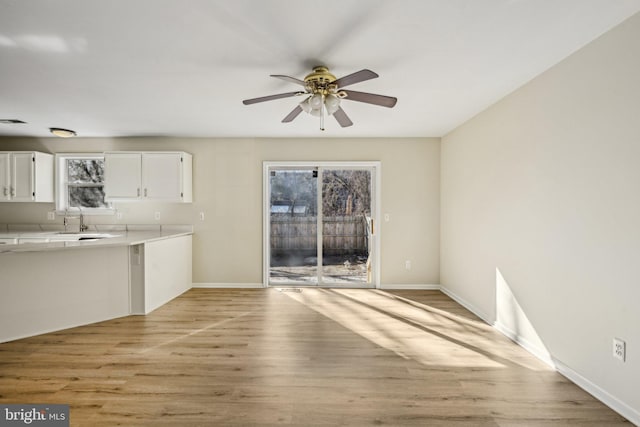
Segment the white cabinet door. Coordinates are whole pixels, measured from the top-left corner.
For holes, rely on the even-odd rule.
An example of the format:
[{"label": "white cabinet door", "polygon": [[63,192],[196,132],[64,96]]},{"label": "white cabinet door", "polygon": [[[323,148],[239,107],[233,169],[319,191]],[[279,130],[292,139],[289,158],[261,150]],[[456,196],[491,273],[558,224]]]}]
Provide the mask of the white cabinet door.
[{"label": "white cabinet door", "polygon": [[6,201],[10,200],[10,168],[9,153],[0,153],[0,201]]},{"label": "white cabinet door", "polygon": [[105,152],[105,201],[131,201],[144,200],[177,203],[175,202],[192,203],[192,155],[184,152]]},{"label": "white cabinet door", "polygon": [[114,200],[133,200],[140,199],[142,195],[141,166],[141,153],[105,153],[105,200],[109,201]]},{"label": "white cabinet door", "polygon": [[18,202],[29,202],[35,200],[34,179],[34,153],[12,153],[10,155],[12,188],[11,195],[11,200]]},{"label": "white cabinet door", "polygon": [[181,161],[182,157],[181,153],[143,153],[142,160],[143,188],[143,197],[148,200],[167,201],[171,201],[178,202],[182,201],[182,165]]},{"label": "white cabinet door", "polygon": [[0,202],[54,202],[54,176],[53,172],[54,160],[53,155],[39,152],[0,152]]}]

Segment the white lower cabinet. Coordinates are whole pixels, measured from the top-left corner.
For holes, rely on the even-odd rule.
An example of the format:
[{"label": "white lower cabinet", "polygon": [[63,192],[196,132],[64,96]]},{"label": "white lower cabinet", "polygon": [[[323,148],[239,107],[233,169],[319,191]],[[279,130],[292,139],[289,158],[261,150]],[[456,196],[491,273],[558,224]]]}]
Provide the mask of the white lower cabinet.
[{"label": "white lower cabinet", "polygon": [[184,152],[105,152],[105,201],[152,201],[188,203],[192,202],[192,155]]}]

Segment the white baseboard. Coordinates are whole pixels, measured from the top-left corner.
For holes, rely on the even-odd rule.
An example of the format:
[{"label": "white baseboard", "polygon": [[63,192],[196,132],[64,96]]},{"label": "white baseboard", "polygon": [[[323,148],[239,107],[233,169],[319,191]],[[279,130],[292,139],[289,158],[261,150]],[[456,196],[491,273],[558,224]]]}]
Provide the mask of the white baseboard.
[{"label": "white baseboard", "polygon": [[[251,289],[256,288],[264,288],[263,283],[209,283],[202,282],[198,283],[193,283],[192,288],[219,288],[242,289],[247,288]],[[432,284],[387,284],[382,286],[378,289],[385,290],[439,290],[441,289],[440,285]],[[296,287],[293,285],[282,285],[282,287]],[[279,286],[271,286],[275,288]]]},{"label": "white baseboard", "polygon": [[441,291],[468,310],[493,327],[498,331],[522,347],[537,358],[545,363],[550,367],[555,368],[552,358],[546,350],[547,349],[541,349],[522,337],[514,331],[499,323],[492,320],[487,314],[445,287],[441,287]]},{"label": "white baseboard", "polygon": [[640,426],[640,412],[623,402],[570,368],[559,360],[552,358],[554,364],[558,372],[590,394],[637,426]]},{"label": "white baseboard", "polygon": [[264,288],[263,283],[205,283],[202,282],[198,283],[193,283],[192,286],[194,288],[202,288],[225,289],[249,289]]},{"label": "white baseboard", "polygon": [[462,298],[445,287],[441,285],[440,290],[442,292],[471,312],[480,318],[486,323],[493,326],[493,320],[484,312]]},{"label": "white baseboard", "polygon": [[377,289],[386,290],[440,290],[441,286],[438,284],[383,284]]},{"label": "white baseboard", "polygon": [[546,349],[540,347],[535,345],[528,340],[524,338],[514,331],[499,322],[495,322],[492,326],[498,331],[516,343],[550,367],[556,369],[553,359]]}]

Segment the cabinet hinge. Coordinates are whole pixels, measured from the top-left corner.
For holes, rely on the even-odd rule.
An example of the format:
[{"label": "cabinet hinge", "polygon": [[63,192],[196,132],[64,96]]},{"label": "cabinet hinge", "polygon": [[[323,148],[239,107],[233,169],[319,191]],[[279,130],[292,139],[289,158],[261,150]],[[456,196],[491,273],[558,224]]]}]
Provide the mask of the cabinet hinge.
[{"label": "cabinet hinge", "polygon": [[32,162],[36,163],[35,162],[35,156],[32,156]]},{"label": "cabinet hinge", "polygon": [[35,199],[35,192],[32,192],[32,195]]},{"label": "cabinet hinge", "polygon": [[181,164],[183,161],[183,157],[180,158]]},{"label": "cabinet hinge", "polygon": [[181,193],[181,197],[184,197],[182,191]]}]

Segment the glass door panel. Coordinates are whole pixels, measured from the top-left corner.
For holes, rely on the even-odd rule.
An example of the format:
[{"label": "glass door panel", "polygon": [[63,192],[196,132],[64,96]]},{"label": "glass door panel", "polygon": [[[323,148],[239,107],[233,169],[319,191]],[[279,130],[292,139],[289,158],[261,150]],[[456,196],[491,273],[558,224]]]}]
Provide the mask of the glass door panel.
[{"label": "glass door panel", "polygon": [[284,163],[265,166],[265,200],[269,202],[265,207],[265,273],[267,285],[282,286],[375,287],[379,274],[375,266],[377,259],[377,238],[374,234],[374,218],[379,209],[376,204],[375,189],[379,182],[379,173],[377,164],[362,165],[355,162],[297,163]]},{"label": "glass door panel", "polygon": [[330,285],[357,285],[361,286],[371,282],[371,205],[371,171],[367,169],[322,169],[322,187],[321,191],[322,213],[322,257],[321,282]]},{"label": "glass door panel", "polygon": [[269,200],[270,249],[269,285],[317,285],[319,281],[318,256],[317,200],[318,172],[316,168],[299,169],[270,169],[269,174],[270,202]]}]

